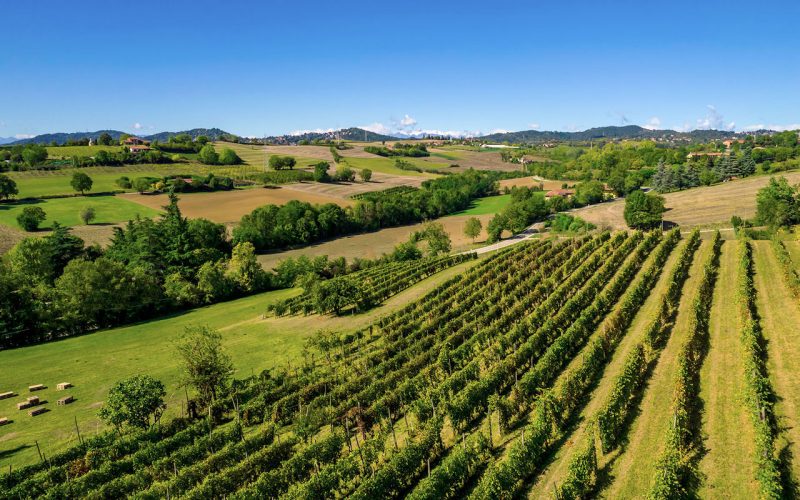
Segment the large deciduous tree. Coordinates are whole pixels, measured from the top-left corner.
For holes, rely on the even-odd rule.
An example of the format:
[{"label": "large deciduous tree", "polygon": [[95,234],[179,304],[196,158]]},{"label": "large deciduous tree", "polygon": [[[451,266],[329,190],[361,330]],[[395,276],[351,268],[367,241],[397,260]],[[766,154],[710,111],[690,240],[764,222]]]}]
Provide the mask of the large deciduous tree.
[{"label": "large deciduous tree", "polygon": [[194,388],[198,394],[198,399],[201,406],[207,406],[217,399],[221,392],[226,389],[230,378],[234,371],[231,359],[224,351],[222,345],[222,337],[218,332],[207,327],[189,327],[177,342],[176,348],[184,366],[183,384]]},{"label": "large deciduous tree", "polygon": [[119,430],[126,424],[132,427],[144,429],[148,427],[152,421],[157,422],[166,407],[164,400],[166,393],[164,383],[148,375],[135,375],[118,382],[110,389],[106,402],[100,410],[99,415],[101,419],[112,425]]},{"label": "large deciduous tree", "polygon": [[661,224],[664,211],[665,211],[664,198],[655,194],[645,193],[640,190],[631,192],[626,198],[624,213],[625,222],[632,228],[639,229],[649,229],[657,227]]}]

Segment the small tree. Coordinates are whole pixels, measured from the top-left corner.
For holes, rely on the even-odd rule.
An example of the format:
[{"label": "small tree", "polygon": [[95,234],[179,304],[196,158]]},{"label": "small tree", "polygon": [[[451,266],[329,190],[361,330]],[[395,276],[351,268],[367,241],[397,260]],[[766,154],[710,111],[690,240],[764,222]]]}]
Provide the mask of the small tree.
[{"label": "small tree", "polygon": [[290,156],[282,156],[274,155],[269,158],[269,167],[275,170],[291,169],[295,166],[296,162],[295,158]]},{"label": "small tree", "polygon": [[122,176],[115,181],[116,182],[117,186],[123,189],[130,189],[133,187],[130,179],[126,176]]},{"label": "small tree", "polygon": [[475,217],[470,217],[466,222],[464,228],[464,232],[465,236],[469,237],[474,244],[475,239],[480,235],[482,228],[482,224],[480,220]]},{"label": "small tree", "polygon": [[210,144],[205,144],[199,152],[198,157],[199,161],[205,164],[213,165],[219,163],[219,156],[216,152],[214,146]]},{"label": "small tree", "polygon": [[653,194],[647,194],[639,190],[635,190],[627,196],[625,201],[624,216],[626,222],[631,228],[638,229],[650,229],[658,227],[662,221],[663,214],[665,211],[665,201],[663,197]]},{"label": "small tree", "polygon": [[371,180],[372,176],[372,171],[369,169],[362,169],[359,173],[360,179],[364,182],[368,182]]},{"label": "small tree", "polygon": [[15,181],[6,175],[0,173],[0,199],[8,199],[18,194],[18,189]]},{"label": "small tree", "polygon": [[96,213],[94,207],[84,207],[80,213],[80,217],[82,221],[83,221],[85,225],[89,225],[96,217]]},{"label": "small tree", "polygon": [[241,158],[237,155],[235,151],[229,148],[223,148],[220,153],[218,160],[219,164],[224,165],[237,165],[243,162],[242,161]]},{"label": "small tree", "polygon": [[86,174],[82,172],[74,172],[72,177],[71,184],[74,190],[80,192],[82,196],[86,191],[91,190],[93,183],[92,179]]},{"label": "small tree", "polygon": [[34,231],[38,229],[40,224],[46,219],[46,214],[42,208],[38,207],[25,207],[17,217],[17,221],[20,227],[27,231]]},{"label": "small tree", "polygon": [[424,240],[428,242],[428,252],[430,256],[449,253],[451,249],[451,241],[449,235],[446,231],[441,223],[430,222],[425,225],[422,230],[415,234],[414,237],[417,241]]},{"label": "small tree", "polygon": [[315,181],[324,183],[326,182],[330,182],[331,179],[329,173],[328,175],[329,163],[327,162],[323,161],[314,165],[314,172],[313,176]]},{"label": "small tree", "polygon": [[184,370],[183,385],[194,387],[198,394],[201,406],[206,406],[216,400],[219,393],[226,388],[229,380],[234,371],[231,359],[224,351],[222,347],[222,337],[218,332],[207,327],[187,327],[185,333],[181,336],[176,345],[178,353],[184,364]]},{"label": "small tree", "polygon": [[164,383],[148,375],[135,375],[119,382],[112,387],[105,403],[99,412],[100,418],[120,430],[122,426],[126,424],[136,428],[147,428],[153,418],[153,422],[157,422],[166,407],[164,400],[166,393]]},{"label": "small tree", "polygon": [[138,177],[133,180],[132,185],[133,189],[134,189],[141,194],[151,189],[152,185],[151,181],[147,178],[143,177]]}]

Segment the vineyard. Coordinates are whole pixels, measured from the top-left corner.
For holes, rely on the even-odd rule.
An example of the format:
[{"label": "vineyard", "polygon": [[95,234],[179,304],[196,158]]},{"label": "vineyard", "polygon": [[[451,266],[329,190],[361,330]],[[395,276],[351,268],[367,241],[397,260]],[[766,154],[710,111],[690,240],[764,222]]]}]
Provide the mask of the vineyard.
[{"label": "vineyard", "polygon": [[[799,432],[796,409],[800,390],[792,372],[800,361],[800,349],[793,340],[800,322],[797,300],[800,290],[794,242],[723,241],[718,234],[704,241],[697,231],[683,238],[677,230],[666,233],[607,232],[575,238],[532,240],[504,249],[436,287],[425,296],[360,331],[318,333],[305,357],[292,365],[235,381],[228,395],[214,403],[203,419],[178,418],[132,434],[107,433],[86,439],[77,447],[0,475],[0,498],[105,498],[393,498],[588,498],[789,497],[800,468],[792,432]],[[391,264],[350,274],[378,302],[431,274],[475,256],[465,255]],[[281,315],[319,311],[309,294],[280,303],[272,312]]]},{"label": "vineyard", "polygon": [[388,298],[434,274],[447,268],[475,258],[476,253],[468,253],[408,261],[392,262],[371,267],[345,276],[334,278],[317,285],[317,289],[311,287],[302,294],[293,298],[271,304],[267,310],[279,316],[287,315],[336,312],[340,314],[346,310],[361,311],[379,304]]}]

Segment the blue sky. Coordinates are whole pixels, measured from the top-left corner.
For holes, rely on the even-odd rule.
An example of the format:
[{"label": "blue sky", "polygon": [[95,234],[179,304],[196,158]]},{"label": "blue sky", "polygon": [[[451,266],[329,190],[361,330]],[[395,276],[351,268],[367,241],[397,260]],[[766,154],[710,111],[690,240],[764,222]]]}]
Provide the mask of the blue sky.
[{"label": "blue sky", "polygon": [[60,131],[87,131],[108,128],[140,133],[214,126],[242,135],[282,134],[290,131],[363,126],[379,131],[416,130],[486,132],[497,130],[576,130],[594,126],[632,124],[681,129],[701,128],[800,127],[800,2],[671,1],[653,9],[651,2],[504,2],[429,2],[191,1],[81,2],[9,0],[1,5],[0,47],[0,137]]}]

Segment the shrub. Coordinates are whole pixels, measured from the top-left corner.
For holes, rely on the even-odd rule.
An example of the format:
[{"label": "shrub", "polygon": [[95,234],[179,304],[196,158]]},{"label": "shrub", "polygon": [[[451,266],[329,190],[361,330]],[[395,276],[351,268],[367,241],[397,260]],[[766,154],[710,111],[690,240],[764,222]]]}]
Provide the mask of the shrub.
[{"label": "shrub", "polygon": [[17,221],[21,228],[22,228],[26,231],[34,231],[38,229],[40,224],[46,219],[46,214],[42,208],[38,207],[25,207],[17,217]]}]

